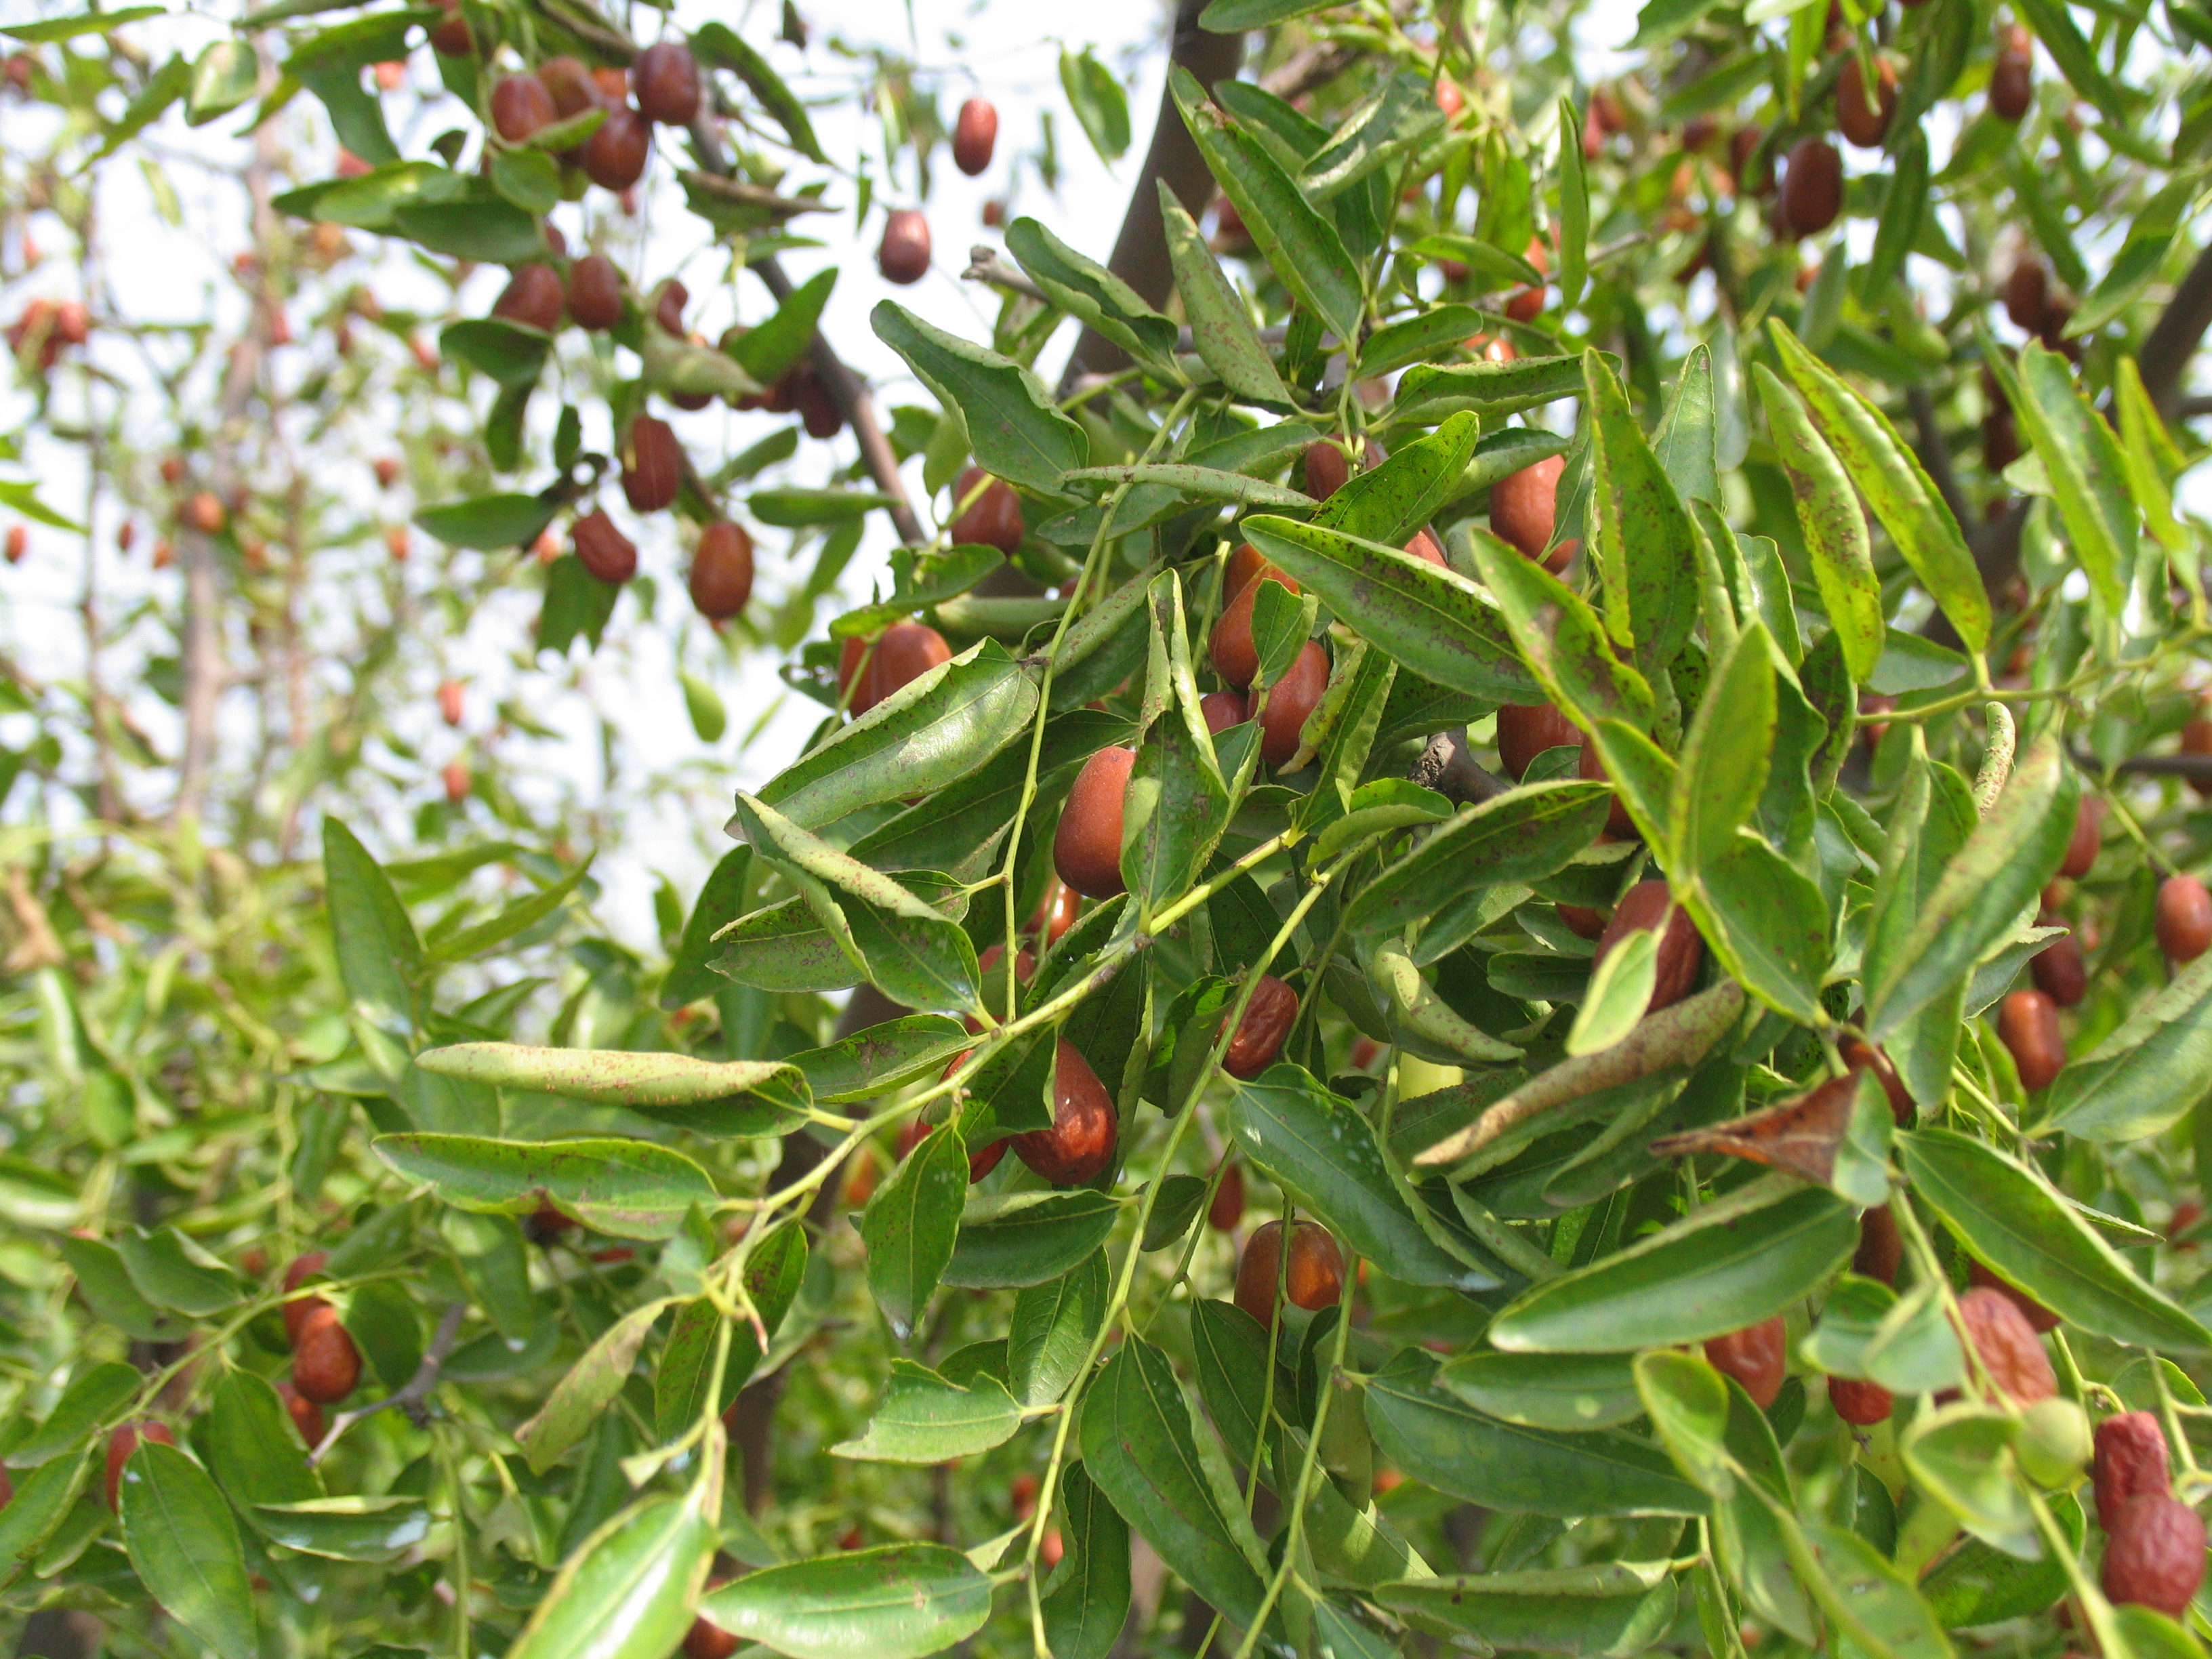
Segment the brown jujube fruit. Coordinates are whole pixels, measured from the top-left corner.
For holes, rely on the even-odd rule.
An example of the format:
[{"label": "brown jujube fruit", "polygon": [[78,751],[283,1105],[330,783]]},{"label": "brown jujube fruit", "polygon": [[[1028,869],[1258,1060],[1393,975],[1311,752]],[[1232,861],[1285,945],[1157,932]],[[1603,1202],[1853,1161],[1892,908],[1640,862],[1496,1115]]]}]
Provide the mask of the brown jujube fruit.
[{"label": "brown jujube fruit", "polygon": [[1812,235],[1827,228],[1839,215],[1843,202],[1843,177],[1840,154],[1824,139],[1810,137],[1802,139],[1789,153],[1781,191],[1779,208],[1782,222],[1796,236]]},{"label": "brown jujube fruit", "polygon": [[999,125],[998,112],[991,102],[981,97],[970,97],[963,102],[957,117],[951,147],[955,164],[963,174],[975,178],[986,171],[992,161]]},{"label": "brown jujube fruit", "polygon": [[687,127],[698,113],[701,102],[700,76],[692,53],[682,41],[663,40],[639,51],[631,65],[630,78],[638,109],[647,119],[659,125]]},{"label": "brown jujube fruit", "polygon": [[1894,1401],[1891,1392],[1872,1381],[1831,1376],[1826,1381],[1831,1402],[1839,1419],[1856,1426],[1870,1426],[1887,1419],[1892,1415]]},{"label": "brown jujube fruit", "polygon": [[318,1404],[334,1404],[348,1396],[360,1382],[361,1358],[353,1340],[341,1322],[337,1309],[327,1304],[313,1311],[302,1322],[294,1344],[293,1383],[304,1398]]},{"label": "brown jujube fruit", "polygon": [[2169,1495],[2152,1494],[2130,1499],[2106,1527],[2107,1539],[2100,1578],[2105,1595],[2113,1603],[2146,1606],[2177,1620],[2185,1619],[2205,1572],[2207,1534],[2203,1522],[2187,1504]]},{"label": "brown jujube fruit", "polygon": [[1052,1127],[1012,1136],[1013,1152],[1030,1170],[1054,1186],[1075,1186],[1091,1181],[1111,1164],[1116,1147],[1118,1127],[1115,1103],[1081,1053],[1063,1039],[1056,1046],[1054,1073],[1054,1114]]},{"label": "brown jujube fruit", "polygon": [[618,192],[635,184],[644,173],[650,156],[652,143],[650,123],[635,109],[623,105],[611,108],[605,118],[582,146],[580,160],[583,171],[594,185]]},{"label": "brown jujube fruit", "polygon": [[869,674],[872,684],[871,704],[884,700],[937,665],[951,660],[951,653],[948,642],[934,629],[910,621],[894,624],[878,639]]},{"label": "brown jujube fruit", "polygon": [[1856,1037],[1846,1037],[1840,1048],[1846,1065],[1853,1068],[1866,1067],[1872,1069],[1883,1088],[1899,1127],[1909,1126],[1917,1115],[1915,1103],[1895,1067],[1885,1053]]},{"label": "brown jujube fruit", "polygon": [[2062,1322],[2059,1316],[2017,1287],[2010,1284],[1978,1260],[1968,1258],[1967,1275],[1970,1285],[1995,1291],[2010,1301],[2037,1333],[2041,1334],[2057,1328]]},{"label": "brown jujube fruit", "polygon": [[281,1382],[276,1385],[278,1395],[306,1446],[311,1449],[319,1444],[326,1431],[324,1415],[319,1405],[305,1397],[289,1382]]},{"label": "brown jujube fruit", "polygon": [[2155,933],[2161,950],[2171,961],[2180,964],[2193,961],[2212,945],[2212,895],[2202,881],[2185,874],[2166,878],[2158,890],[2155,909]]},{"label": "brown jujube fruit", "polygon": [[1258,672],[1257,646],[1254,637],[1254,610],[1261,581],[1275,581],[1295,597],[1300,591],[1297,583],[1270,565],[1257,577],[1243,584],[1229,600],[1209,637],[1209,654],[1213,667],[1224,680],[1240,690],[1249,690]]},{"label": "brown jujube fruit", "polygon": [[2039,258],[2028,254],[2015,263],[2006,283],[2004,302],[2008,316],[2014,325],[2031,334],[2040,331],[2050,303],[2048,269]]},{"label": "brown jujube fruit", "polygon": [[164,1424],[154,1422],[120,1425],[111,1432],[106,1449],[105,1494],[109,1509],[117,1510],[119,1488],[126,1462],[143,1439],[172,1446],[176,1443],[173,1431]]},{"label": "brown jujube fruit", "polygon": [[1232,1076],[1243,1080],[1256,1077],[1274,1061],[1298,1013],[1299,994],[1282,979],[1263,975],[1254,988],[1244,1012],[1223,1055],[1222,1066]]},{"label": "brown jujube fruit", "polygon": [[564,55],[547,59],[534,71],[550,97],[557,118],[564,120],[597,106],[602,100],[588,68],[577,58]]},{"label": "brown jujube fruit", "polygon": [[[1617,791],[1608,807],[1605,834],[1616,841],[1637,839],[1639,835],[1633,818]],[[1612,783],[1596,744],[1586,742],[1582,746],[1577,761],[1577,775],[1581,781]]]},{"label": "brown jujube fruit", "polygon": [[1876,149],[1882,143],[1897,107],[1899,79],[1894,65],[1877,55],[1875,99],[1869,100],[1857,52],[1847,56],[1836,88],[1836,106],[1838,128],[1849,142],[1860,149]]},{"label": "brown jujube fruit", "polygon": [[[2086,965],[2079,939],[2070,932],[2046,945],[2031,958],[2029,965],[2034,985],[2062,1009],[2078,1006],[2086,997],[2087,984]],[[2052,918],[2040,918],[2041,925],[2052,925]]]},{"label": "brown jujube fruit", "polygon": [[1670,905],[1670,889],[1662,878],[1638,882],[1622,897],[1597,945],[1593,963],[1601,963],[1630,931],[1657,927],[1662,916],[1668,920],[1658,945],[1654,988],[1645,1008],[1647,1013],[1667,1007],[1689,994],[1702,966],[1704,942],[1685,908]]},{"label": "brown jujube fruit", "polygon": [[2070,879],[2079,879],[2089,873],[2101,848],[2102,804],[2093,797],[2084,799],[2078,804],[2076,819],[2059,873]]},{"label": "brown jujube fruit", "polygon": [[[2181,753],[2192,756],[2212,756],[2212,720],[2199,715],[2185,723],[2179,735],[2179,747]],[[2187,780],[2190,787],[2202,799],[2212,799],[2212,778],[2191,778]]]},{"label": "brown jujube fruit", "polygon": [[2169,1495],[2172,1489],[2169,1448],[2158,1417],[2147,1411],[2132,1411],[2114,1415],[2098,1424],[2094,1431],[2092,1480],[2099,1523],[2110,1528],[2126,1503],[2144,1495]]},{"label": "brown jujube fruit", "polygon": [[895,210],[888,215],[878,252],[879,271],[885,280],[898,285],[911,285],[927,274],[931,264],[931,238],[927,218],[918,209]]},{"label": "brown jujube fruit", "polygon": [[1216,736],[1233,726],[1242,723],[1248,718],[1246,697],[1242,693],[1225,690],[1206,693],[1200,700],[1200,711],[1210,734]]},{"label": "brown jujube fruit", "polygon": [[1344,1275],[1342,1255],[1334,1236],[1317,1223],[1300,1219],[1292,1232],[1287,1264],[1282,1259],[1283,1222],[1275,1219],[1255,1230],[1245,1244],[1238,1266],[1234,1292],[1235,1304],[1266,1328],[1273,1324],[1279,1277],[1285,1297],[1291,1304],[1311,1312],[1336,1304],[1341,1294]]},{"label": "brown jujube fruit", "polygon": [[1305,493],[1317,500],[1328,500],[1350,479],[1350,462],[1343,451],[1334,441],[1324,439],[1310,445],[1304,453],[1302,468]]},{"label": "brown jujube fruit", "polygon": [[554,99],[544,82],[534,74],[522,73],[504,76],[493,87],[489,103],[493,123],[501,138],[510,143],[520,143],[558,118]]},{"label": "brown jujube fruit", "polygon": [[1240,1164],[1231,1163],[1224,1171],[1208,1207],[1208,1224],[1218,1231],[1232,1231],[1241,1220],[1246,1203],[1245,1183]]},{"label": "brown jujube fruit", "polygon": [[1269,689],[1261,718],[1262,763],[1276,768],[1290,761],[1297,751],[1304,726],[1327,690],[1331,666],[1326,651],[1317,641],[1308,640],[1279,681]]},{"label": "brown jujube fruit", "polygon": [[547,265],[533,264],[517,268],[492,308],[491,315],[550,334],[559,328],[565,301],[558,276]]},{"label": "brown jujube fruit", "polygon": [[1532,322],[1542,313],[1545,305],[1545,290],[1542,287],[1524,286],[1514,290],[1509,296],[1504,307],[1504,314],[1512,320],[1525,323]]},{"label": "brown jujube fruit", "polygon": [[1860,1235],[1850,1267],[1853,1273],[1893,1286],[1903,1260],[1903,1245],[1900,1231],[1887,1204],[1867,1209],[1860,1217]]},{"label": "brown jujube fruit", "polygon": [[1563,456],[1552,456],[1502,478],[1491,487],[1489,520],[1492,532],[1528,558],[1542,561],[1556,526],[1556,489],[1565,463]]},{"label": "brown jujube fruit", "polygon": [[1025,531],[1019,496],[1011,484],[991,477],[977,465],[965,469],[954,483],[954,502],[967,501],[981,484],[981,491],[953,520],[949,533],[953,543],[988,545],[1010,556],[1018,550]]},{"label": "brown jujube fruit", "polygon": [[1053,862],[1060,879],[1074,890],[1091,899],[1108,899],[1126,890],[1120,867],[1125,793],[1137,757],[1133,748],[1111,745],[1092,755],[1078,775],[1055,830]]},{"label": "brown jujube fruit", "polygon": [[654,416],[639,416],[631,422],[622,449],[622,488],[631,508],[639,513],[658,512],[672,503],[680,489],[683,474],[682,448],[668,424]]},{"label": "brown jujube fruit", "polygon": [[621,321],[624,283],[615,264],[603,255],[591,254],[576,260],[571,268],[567,299],[568,313],[579,326],[591,331],[605,331]]},{"label": "brown jujube fruit", "polygon": [[2016,123],[2026,116],[2033,102],[2033,46],[2029,31],[2019,23],[2001,26],[1989,83],[1989,106],[1992,113],[2005,122]]},{"label": "brown jujube fruit", "polygon": [[683,313],[688,302],[688,291],[682,282],[672,279],[661,285],[655,305],[655,320],[663,331],[680,339],[687,337]]},{"label": "brown jujube fruit", "polygon": [[1534,705],[1500,705],[1496,716],[1497,743],[1503,768],[1516,782],[1522,781],[1534,760],[1547,750],[1556,747],[1584,745],[1585,735],[1562,713],[1548,703]]},{"label": "brown jujube fruit", "polygon": [[588,573],[599,580],[614,586],[624,583],[635,574],[638,562],[637,548],[616,526],[603,508],[576,520],[572,532],[572,549]]},{"label": "brown jujube fruit", "polygon": [[734,522],[719,519],[703,530],[695,554],[688,583],[695,606],[701,614],[717,622],[742,612],[749,599],[755,575],[754,544],[749,532]]},{"label": "brown jujube fruit", "polygon": [[2012,1300],[1996,1290],[1976,1285],[1958,1297],[1959,1324],[1994,1385],[2018,1407],[2024,1407],[2057,1394],[2057,1384],[2051,1362],[2032,1326]]},{"label": "brown jujube fruit", "polygon": [[2042,990],[2022,989],[2008,994],[2001,1006],[1998,1025],[2000,1037],[2013,1057],[2023,1086],[2036,1092],[2049,1085],[2065,1065],[2066,1055],[2056,1002]]},{"label": "brown jujube fruit", "polygon": [[2018,436],[2015,417],[2008,406],[1998,405],[1990,409],[1984,416],[1982,427],[1983,458],[1984,466],[1992,472],[2001,472],[2021,457],[2024,451]]},{"label": "brown jujube fruit", "polygon": [[1716,1369],[1740,1382],[1762,1411],[1773,1404],[1787,1374],[1787,1339],[1785,1321],[1779,1315],[1765,1321],[1707,1340],[1704,1345],[1705,1357]]}]

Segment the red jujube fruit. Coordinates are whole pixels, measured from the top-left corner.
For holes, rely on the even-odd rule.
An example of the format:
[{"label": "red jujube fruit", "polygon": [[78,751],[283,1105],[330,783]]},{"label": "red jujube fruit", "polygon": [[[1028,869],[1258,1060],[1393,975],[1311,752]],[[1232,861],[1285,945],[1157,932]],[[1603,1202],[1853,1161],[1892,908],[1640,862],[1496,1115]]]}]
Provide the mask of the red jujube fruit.
[{"label": "red jujube fruit", "polygon": [[587,572],[600,581],[617,586],[629,580],[637,572],[638,555],[636,546],[617,528],[604,509],[598,509],[574,522],[572,532],[573,550]]},{"label": "red jujube fruit", "polygon": [[1689,994],[1701,969],[1705,944],[1685,908],[1671,905],[1671,892],[1665,880],[1655,879],[1638,883],[1621,898],[1597,945],[1593,963],[1601,963],[1630,931],[1656,928],[1665,917],[1665,927],[1657,945],[1656,978],[1645,1012],[1664,1009]]},{"label": "red jujube fruit", "polygon": [[971,177],[979,176],[988,168],[993,156],[1000,119],[994,105],[981,97],[970,97],[963,103],[957,116],[951,146],[955,164],[963,173]]},{"label": "red jujube fruit", "polygon": [[1261,717],[1262,762],[1270,767],[1279,767],[1291,760],[1299,748],[1304,726],[1327,690],[1331,666],[1326,652],[1318,642],[1309,639],[1279,681],[1269,690]]},{"label": "red jujube fruit", "polygon": [[1273,975],[1262,975],[1254,988],[1243,1014],[1224,1052],[1221,1066],[1232,1076],[1243,1079],[1256,1077],[1274,1061],[1298,1014],[1299,994],[1284,981]]},{"label": "red jujube fruit", "polygon": [[969,501],[954,518],[949,532],[952,543],[988,545],[1010,556],[1018,550],[1024,531],[1020,500],[1012,486],[986,473],[980,466],[971,466],[961,472],[953,490],[955,502]]},{"label": "red jujube fruit", "polygon": [[1011,1136],[1013,1152],[1033,1171],[1054,1186],[1074,1186],[1092,1181],[1112,1163],[1117,1143],[1118,1121],[1113,1101],[1081,1053],[1063,1039],[1056,1045],[1054,1075],[1054,1115],[1052,1127]]},{"label": "red jujube fruit", "polygon": [[703,616],[720,622],[739,613],[748,602],[755,575],[754,546],[749,532],[734,522],[718,519],[703,531],[695,554],[688,586],[696,608]]},{"label": "red jujube fruit", "polygon": [[1110,746],[1091,756],[1072,787],[1054,834],[1054,866],[1060,879],[1077,892],[1094,899],[1110,898],[1126,890],[1120,866],[1125,793],[1137,756],[1133,747]]},{"label": "red jujube fruit", "polygon": [[1267,1328],[1273,1324],[1279,1279],[1286,1301],[1310,1312],[1336,1304],[1341,1294],[1344,1279],[1343,1256],[1333,1235],[1319,1224],[1300,1219],[1292,1232],[1287,1263],[1282,1260],[1284,1223],[1275,1219],[1256,1229],[1246,1243],[1238,1266],[1234,1292],[1235,1304]]},{"label": "red jujube fruit", "polygon": [[1705,1358],[1717,1370],[1739,1382],[1762,1411],[1773,1404],[1787,1374],[1787,1342],[1785,1321],[1779,1315],[1757,1324],[1706,1340],[1703,1346]]}]

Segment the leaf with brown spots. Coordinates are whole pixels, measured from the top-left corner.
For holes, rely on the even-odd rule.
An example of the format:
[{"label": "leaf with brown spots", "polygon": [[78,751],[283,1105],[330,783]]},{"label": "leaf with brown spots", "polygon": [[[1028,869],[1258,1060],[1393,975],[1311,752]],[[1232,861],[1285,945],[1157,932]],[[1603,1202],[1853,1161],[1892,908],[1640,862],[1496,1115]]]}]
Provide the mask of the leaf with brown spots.
[{"label": "leaf with brown spots", "polygon": [[1850,1128],[1860,1072],[1855,1069],[1790,1101],[1723,1123],[1653,1140],[1649,1151],[1662,1158],[1717,1152],[1782,1170],[1826,1186],[1832,1183],[1838,1151]]}]

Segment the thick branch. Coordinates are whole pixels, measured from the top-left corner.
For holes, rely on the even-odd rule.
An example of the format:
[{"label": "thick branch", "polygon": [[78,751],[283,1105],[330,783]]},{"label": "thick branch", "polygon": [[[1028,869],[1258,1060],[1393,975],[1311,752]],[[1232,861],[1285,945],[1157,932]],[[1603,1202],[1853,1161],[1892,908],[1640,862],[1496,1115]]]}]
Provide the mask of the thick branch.
[{"label": "thick branch", "polygon": [[[2125,758],[2109,770],[2115,775],[2178,777],[2191,783],[2212,783],[2212,754],[2177,753],[2166,755],[2141,755]],[[2087,773],[2100,774],[2107,770],[2095,757],[2084,750],[2077,750],[2074,757],[2076,764]]]},{"label": "thick branch", "polygon": [[1410,781],[1441,794],[1456,805],[1477,805],[1508,792],[1511,786],[1478,763],[1473,757],[1464,727],[1441,732],[1433,737],[1409,775]]},{"label": "thick branch", "polygon": [[2178,410],[2185,374],[2208,328],[2212,326],[2212,246],[2206,246],[2175,289],[2166,307],[2144,339],[2138,362],[2144,387],[2162,416],[2172,421]]},{"label": "thick branch", "polygon": [[1942,432],[1932,398],[1924,386],[1916,382],[1908,391],[1907,400],[1917,435],[1917,453],[1948,509],[1962,528],[1969,522],[1969,507],[1958,481],[1948,443]]}]

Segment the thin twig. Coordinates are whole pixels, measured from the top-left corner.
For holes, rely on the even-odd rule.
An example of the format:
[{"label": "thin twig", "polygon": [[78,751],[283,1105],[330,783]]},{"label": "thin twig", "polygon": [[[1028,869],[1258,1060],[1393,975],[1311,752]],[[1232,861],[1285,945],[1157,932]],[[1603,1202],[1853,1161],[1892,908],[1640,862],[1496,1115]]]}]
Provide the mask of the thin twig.
[{"label": "thin twig", "polygon": [[999,259],[995,250],[986,245],[979,244],[970,246],[970,263],[962,274],[963,280],[978,282],[1048,304],[1050,298],[1025,275]]},{"label": "thin twig", "polygon": [[431,1342],[412,1378],[397,1392],[367,1407],[339,1414],[309,1455],[309,1467],[317,1467],[346,1431],[357,1422],[388,1408],[401,1408],[419,1429],[428,1423],[427,1401],[455,1344],[467,1307],[464,1302],[448,1304]]}]

